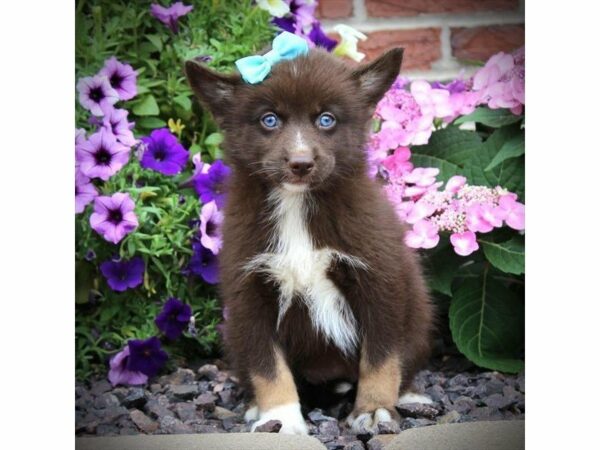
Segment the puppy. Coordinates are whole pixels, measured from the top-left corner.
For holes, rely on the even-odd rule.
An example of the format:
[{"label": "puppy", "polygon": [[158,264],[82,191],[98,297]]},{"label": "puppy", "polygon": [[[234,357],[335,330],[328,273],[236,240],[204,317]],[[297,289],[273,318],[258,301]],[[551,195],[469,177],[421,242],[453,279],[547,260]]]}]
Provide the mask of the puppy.
[{"label": "puppy", "polygon": [[398,418],[395,408],[399,397],[410,389],[415,372],[427,361],[432,327],[432,308],[416,254],[403,243],[404,228],[376,182],[367,176],[365,150],[373,109],[398,75],[403,49],[393,49],[370,64],[353,68],[322,50],[315,49],[302,56],[273,65],[270,75],[260,84],[246,84],[238,74],[220,74],[192,61],[186,62],[186,74],[196,96],[212,113],[225,135],[224,150],[226,162],[233,168],[228,183],[220,267],[220,294],[229,314],[225,327],[226,351],[255,404],[247,413],[247,419],[259,419],[252,428],[274,419],[282,421],[281,433],[308,433],[300,408],[297,381],[318,385],[336,379],[358,384],[354,408],[347,420],[355,432],[376,432],[378,422]]}]

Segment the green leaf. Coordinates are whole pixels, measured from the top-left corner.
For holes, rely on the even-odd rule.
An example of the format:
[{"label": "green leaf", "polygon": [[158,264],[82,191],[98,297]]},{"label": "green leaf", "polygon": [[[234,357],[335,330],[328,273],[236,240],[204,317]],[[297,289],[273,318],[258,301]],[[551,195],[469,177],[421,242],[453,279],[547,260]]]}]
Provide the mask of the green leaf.
[{"label": "green leaf", "polygon": [[427,273],[427,279],[428,285],[431,290],[436,291],[449,296],[452,296],[451,286],[456,274],[462,264],[465,262],[463,258],[457,255],[446,241],[440,244],[430,256],[428,260],[429,266]]},{"label": "green leaf", "polygon": [[428,144],[420,146],[415,146],[411,148],[413,164],[419,167],[435,167],[440,169],[439,180],[446,181],[452,176],[462,174],[462,168],[471,164],[474,157],[481,149],[482,143],[478,134],[470,131],[460,130],[455,127],[449,127],[436,131],[432,134]]},{"label": "green leaf", "polygon": [[146,35],[146,37],[154,46],[160,52],[162,51],[163,47],[162,41],[160,36],[158,35]]},{"label": "green leaf", "polygon": [[515,193],[522,199],[524,195],[524,156],[505,160],[491,170],[487,171],[484,170],[491,162],[507,140],[513,137],[515,133],[515,126],[510,126],[497,129],[484,143],[481,147],[480,151],[474,153],[471,163],[464,168],[464,174],[472,185],[484,185],[492,188],[497,186],[501,186]]},{"label": "green leaf", "polygon": [[141,127],[147,129],[152,129],[166,127],[168,123],[156,117],[143,117],[136,120],[136,126]]},{"label": "green leaf", "polygon": [[489,270],[485,270],[481,278],[465,280],[454,293],[449,311],[450,327],[453,339],[460,351],[470,360],[479,366],[489,369],[512,373],[520,372],[525,367],[520,355],[523,348],[524,332],[524,302],[501,282],[489,276]]},{"label": "green leaf", "polygon": [[189,147],[189,151],[192,156],[198,153],[201,153],[201,148],[199,144],[198,143],[194,143]]},{"label": "green leaf", "polygon": [[514,136],[506,141],[492,160],[484,170],[489,171],[505,160],[523,155],[525,152],[525,137],[523,132],[520,132]]},{"label": "green leaf", "polygon": [[487,107],[478,107],[470,114],[459,118],[453,123],[456,125],[462,124],[468,122],[474,122],[481,123],[484,125],[497,128],[517,122],[521,120],[523,116],[515,115],[507,109],[491,109]]},{"label": "green leaf", "polygon": [[204,142],[205,146],[218,146],[223,142],[224,138],[223,134],[218,132],[214,132],[207,136]]},{"label": "green leaf", "polygon": [[173,101],[179,105],[186,111],[191,111],[192,107],[192,103],[188,95],[182,94],[173,98]]},{"label": "green leaf", "polygon": [[480,238],[478,240],[482,245],[484,253],[489,262],[501,271],[517,275],[525,273],[525,248],[523,236],[514,236],[510,241],[498,243],[485,240]]},{"label": "green leaf", "polygon": [[155,99],[152,95],[147,95],[146,97],[142,98],[140,102],[135,105],[132,109],[133,113],[139,116],[157,116],[160,112],[158,105]]}]

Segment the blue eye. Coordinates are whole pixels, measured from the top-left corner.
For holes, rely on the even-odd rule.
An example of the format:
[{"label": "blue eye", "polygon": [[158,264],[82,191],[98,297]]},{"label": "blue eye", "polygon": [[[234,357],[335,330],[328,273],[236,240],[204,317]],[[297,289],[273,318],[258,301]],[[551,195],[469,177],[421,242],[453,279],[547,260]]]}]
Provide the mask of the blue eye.
[{"label": "blue eye", "polygon": [[279,123],[279,118],[273,113],[267,113],[261,117],[261,122],[265,127],[269,129],[273,129],[277,127]]},{"label": "blue eye", "polygon": [[335,125],[336,121],[335,117],[332,114],[328,113],[323,113],[318,117],[317,121],[317,125],[321,128],[327,129],[331,128]]}]

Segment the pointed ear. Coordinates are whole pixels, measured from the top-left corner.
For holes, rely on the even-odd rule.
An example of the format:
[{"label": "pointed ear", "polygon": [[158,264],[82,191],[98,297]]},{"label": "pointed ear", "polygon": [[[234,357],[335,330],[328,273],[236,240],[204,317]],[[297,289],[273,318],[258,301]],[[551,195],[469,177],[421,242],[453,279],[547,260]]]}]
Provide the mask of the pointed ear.
[{"label": "pointed ear", "polygon": [[221,120],[232,105],[234,100],[234,93],[236,86],[241,85],[241,77],[237,74],[221,74],[193,60],[190,60],[185,62],[185,72],[189,83],[194,93],[200,102],[209,109],[217,121]]},{"label": "pointed ear", "polygon": [[359,83],[361,92],[363,97],[369,106],[374,107],[379,101],[395,80],[399,73],[403,55],[403,48],[396,48],[389,51],[374,61],[357,69],[351,76]]}]

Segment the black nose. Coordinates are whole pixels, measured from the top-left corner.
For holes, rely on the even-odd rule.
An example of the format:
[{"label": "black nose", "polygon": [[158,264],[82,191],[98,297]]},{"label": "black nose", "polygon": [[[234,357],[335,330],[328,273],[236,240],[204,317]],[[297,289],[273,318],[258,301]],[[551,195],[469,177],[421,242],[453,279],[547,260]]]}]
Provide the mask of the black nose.
[{"label": "black nose", "polygon": [[308,156],[300,155],[293,156],[288,160],[288,165],[293,174],[300,177],[307,175],[314,167],[314,161],[312,157]]}]

